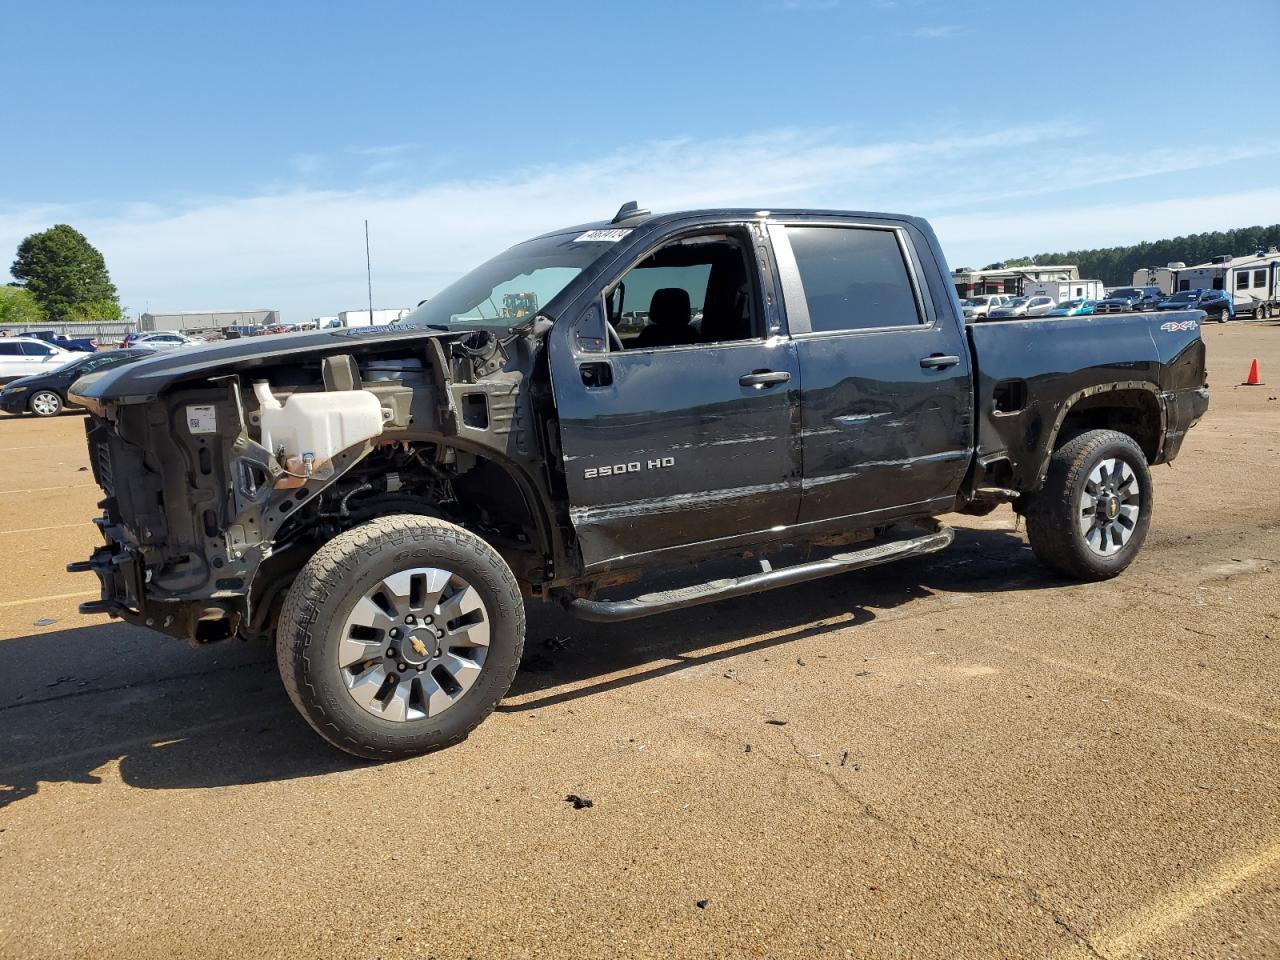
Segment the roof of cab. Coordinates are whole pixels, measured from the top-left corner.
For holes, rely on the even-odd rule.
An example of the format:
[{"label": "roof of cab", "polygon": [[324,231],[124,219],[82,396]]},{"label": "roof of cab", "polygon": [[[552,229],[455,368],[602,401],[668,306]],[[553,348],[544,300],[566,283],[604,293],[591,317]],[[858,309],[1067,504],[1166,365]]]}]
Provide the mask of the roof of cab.
[{"label": "roof of cab", "polygon": [[925,227],[923,218],[894,213],[803,208],[767,209],[753,208],[711,208],[654,214],[644,211],[620,221],[602,220],[564,227],[550,231],[530,239],[539,239],[592,230],[623,229],[631,230],[640,227],[655,227],[686,220],[695,221],[704,220],[711,221],[811,217],[821,218],[830,217],[904,221]]}]

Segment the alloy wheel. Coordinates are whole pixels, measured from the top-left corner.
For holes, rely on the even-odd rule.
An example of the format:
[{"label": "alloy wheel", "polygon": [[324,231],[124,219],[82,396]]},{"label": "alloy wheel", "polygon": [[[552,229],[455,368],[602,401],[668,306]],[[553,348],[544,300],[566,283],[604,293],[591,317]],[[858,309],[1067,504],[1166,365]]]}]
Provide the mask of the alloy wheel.
[{"label": "alloy wheel", "polygon": [[490,615],[477,590],[458,574],[432,566],[399,571],[382,579],[356,602],[345,623],[338,647],[338,665],[351,698],[368,713],[387,720],[403,722],[437,716],[457,702],[473,686],[484,666],[490,639]]},{"label": "alloy wheel", "polygon": [[1129,541],[1137,525],[1141,509],[1141,496],[1136,475],[1128,463],[1119,458],[1109,458],[1098,463],[1089,475],[1082,492],[1077,513],[1080,531],[1091,551],[1100,556],[1109,557],[1119,552]]},{"label": "alloy wheel", "polygon": [[60,399],[57,395],[47,391],[42,391],[31,398],[31,409],[39,416],[54,416],[60,411],[62,404]]}]

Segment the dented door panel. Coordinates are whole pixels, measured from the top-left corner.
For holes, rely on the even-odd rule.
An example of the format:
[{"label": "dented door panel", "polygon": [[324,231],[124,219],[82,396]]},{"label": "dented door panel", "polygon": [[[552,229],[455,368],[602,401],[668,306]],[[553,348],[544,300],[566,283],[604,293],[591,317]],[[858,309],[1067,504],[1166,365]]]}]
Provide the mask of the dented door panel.
[{"label": "dented door panel", "polygon": [[[799,459],[795,441],[799,380],[793,344],[783,338],[726,344],[569,357],[555,368],[556,397],[571,518],[587,570],[606,570],[655,551],[743,535],[795,522],[799,493]],[[585,387],[575,363],[608,363],[613,384],[603,387]],[[759,369],[789,374],[788,382],[764,386],[742,385],[739,378]],[[568,353],[567,338],[556,345]]]}]

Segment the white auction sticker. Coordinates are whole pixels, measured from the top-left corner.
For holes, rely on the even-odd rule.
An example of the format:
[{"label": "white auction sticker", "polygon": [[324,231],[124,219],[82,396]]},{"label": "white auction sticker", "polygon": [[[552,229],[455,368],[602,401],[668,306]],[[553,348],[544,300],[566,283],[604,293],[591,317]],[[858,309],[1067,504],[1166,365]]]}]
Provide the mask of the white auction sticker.
[{"label": "white auction sticker", "polygon": [[620,241],[630,233],[631,229],[594,229],[586,232],[576,237],[574,242],[607,242],[612,243]]},{"label": "white auction sticker", "polygon": [[193,434],[217,433],[217,425],[216,408],[212,405],[191,405],[186,408],[186,413],[189,430]]}]

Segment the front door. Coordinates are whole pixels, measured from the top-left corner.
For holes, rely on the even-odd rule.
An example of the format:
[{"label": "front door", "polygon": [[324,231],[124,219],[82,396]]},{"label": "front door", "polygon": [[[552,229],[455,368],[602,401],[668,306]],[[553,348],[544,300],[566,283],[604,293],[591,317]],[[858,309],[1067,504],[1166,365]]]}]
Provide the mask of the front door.
[{"label": "front door", "polygon": [[659,241],[633,257],[575,323],[557,327],[553,336],[552,371],[571,518],[587,572],[597,572],[713,544],[722,547],[765,536],[770,528],[794,523],[799,503],[800,473],[796,430],[800,387],[794,346],[777,329],[771,279],[760,274],[756,249],[766,241],[749,227],[725,225],[712,232],[704,229]]},{"label": "front door", "polygon": [[860,516],[865,523],[930,512],[954,496],[972,454],[972,389],[969,356],[964,336],[948,310],[935,313],[911,233],[899,222],[851,224],[834,221],[771,225],[790,329],[795,340],[804,390],[801,421],[803,476],[800,522]]}]

